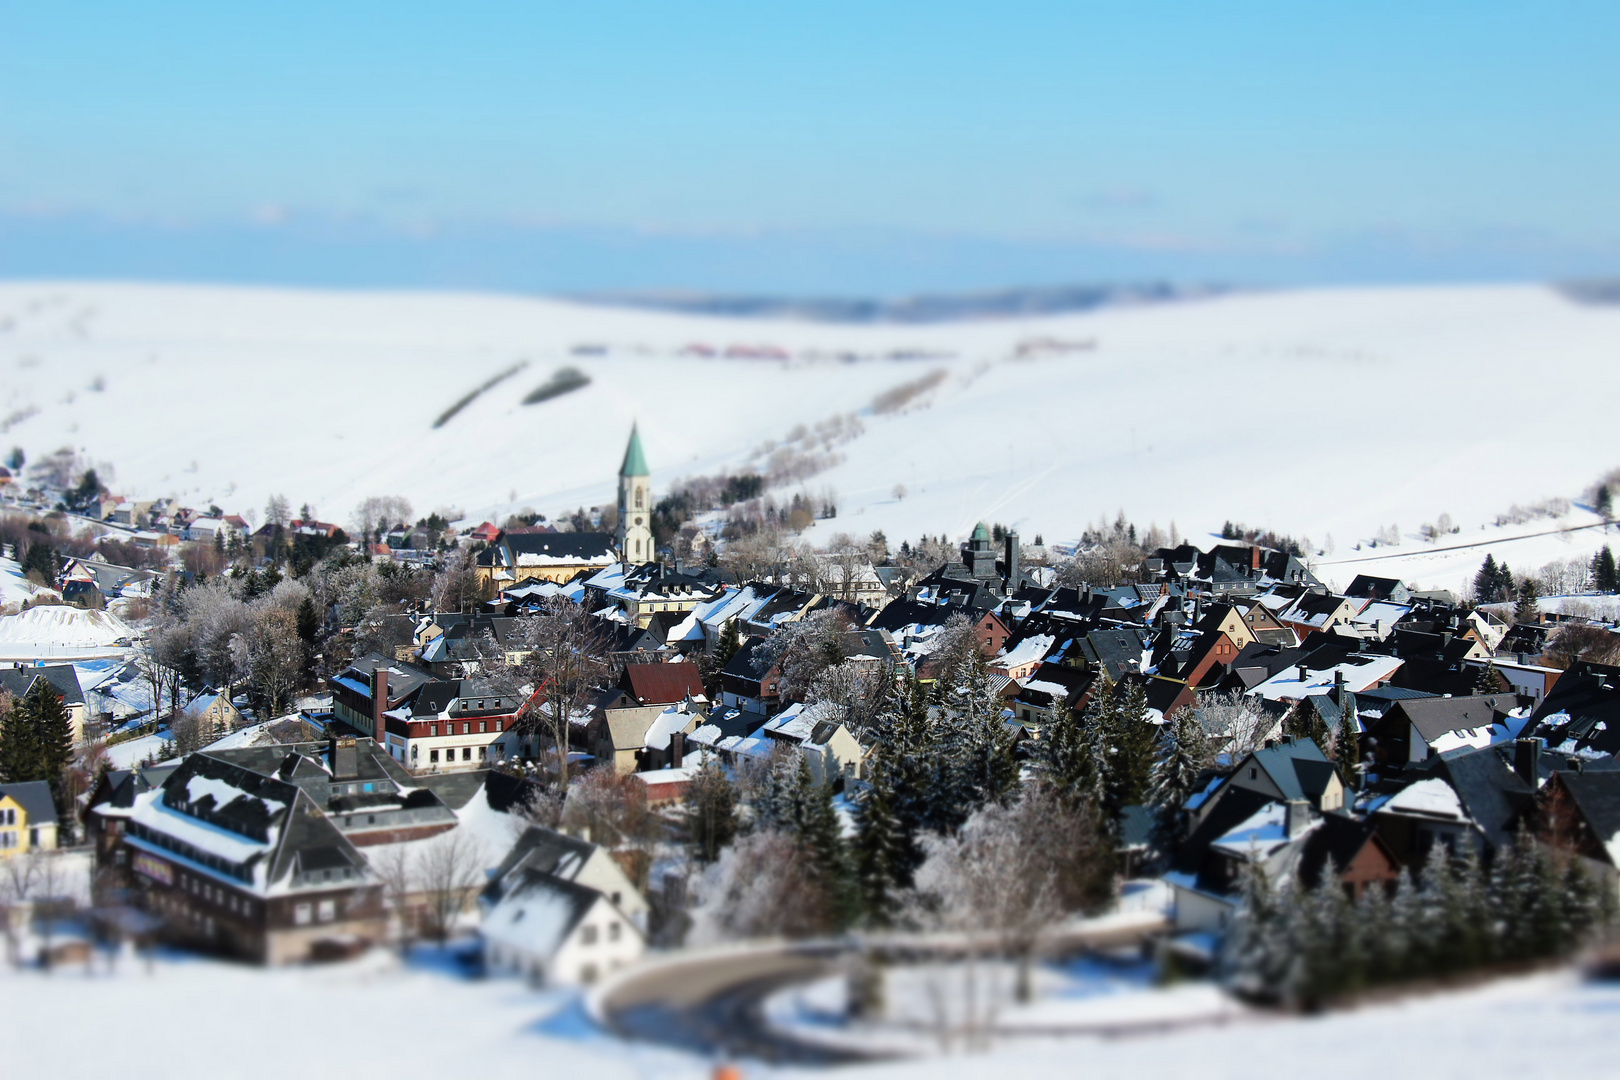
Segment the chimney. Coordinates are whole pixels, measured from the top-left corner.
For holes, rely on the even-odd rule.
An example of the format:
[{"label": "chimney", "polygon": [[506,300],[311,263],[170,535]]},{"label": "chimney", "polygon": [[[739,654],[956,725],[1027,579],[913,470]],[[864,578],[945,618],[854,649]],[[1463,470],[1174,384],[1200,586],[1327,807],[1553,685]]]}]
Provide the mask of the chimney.
[{"label": "chimney", "polygon": [[684,733],[678,731],[671,734],[670,751],[670,767],[679,769],[682,765],[684,756]]},{"label": "chimney", "polygon": [[1251,545],[1251,570],[1257,570],[1260,568],[1262,559],[1261,548],[1257,545]]},{"label": "chimney", "polygon": [[1539,760],[1543,740],[1535,738],[1517,738],[1514,743],[1513,770],[1532,790],[1539,788]]},{"label": "chimney", "polygon": [[1297,666],[1298,680],[1303,684],[1309,682],[1309,673],[1306,664],[1302,663]]},{"label": "chimney", "polygon": [[1016,591],[1019,586],[1020,570],[1020,545],[1019,534],[1015,531],[1009,531],[1006,536],[1006,588],[1009,593]]},{"label": "chimney", "polygon": [[334,738],[329,744],[330,755],[329,766],[334,779],[346,779],[358,776],[358,752],[356,739],[352,737]]},{"label": "chimney", "polygon": [[389,670],[387,666],[380,664],[373,670],[372,683],[373,737],[379,746],[386,746],[386,719],[384,715],[388,706],[388,682]]},{"label": "chimney", "polygon": [[1285,831],[1287,838],[1293,839],[1303,834],[1311,824],[1312,816],[1310,805],[1305,799],[1288,800],[1285,806]]}]

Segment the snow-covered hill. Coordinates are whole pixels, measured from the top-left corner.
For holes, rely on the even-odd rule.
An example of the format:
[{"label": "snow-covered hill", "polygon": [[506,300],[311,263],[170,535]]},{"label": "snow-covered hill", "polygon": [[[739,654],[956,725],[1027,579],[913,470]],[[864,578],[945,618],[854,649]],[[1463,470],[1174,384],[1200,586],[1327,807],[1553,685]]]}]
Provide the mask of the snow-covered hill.
[{"label": "snow-covered hill", "polygon": [[[1248,295],[1067,316],[916,326],[851,326],[682,316],[505,296],[37,283],[0,284],[0,444],[19,443],[35,458],[66,445],[116,467],[115,490],[252,510],[274,491],[340,522],[365,495],[404,494],[421,512],[450,506],[477,518],[528,505],[549,513],[608,500],[631,419],[640,420],[657,490],[682,476],[744,467],[767,442],[855,413],[862,433],[831,448],[843,461],[805,482],[810,491],[835,490],[841,513],[815,530],[961,536],[983,518],[1059,541],[1121,508],[1138,523],[1170,524],[1203,545],[1226,519],[1309,537],[1352,576],[1354,545],[1398,525],[1404,553],[1427,553],[1417,529],[1449,512],[1461,531],[1440,544],[1489,540],[1516,569],[1594,549],[1597,530],[1515,541],[1510,535],[1596,521],[1578,507],[1566,519],[1502,532],[1480,528],[1513,505],[1578,494],[1620,459],[1610,434],[1620,309],[1578,305],[1537,286],[1331,290]],[[1454,587],[1488,549],[1470,547],[1415,573],[1420,583]],[[518,400],[566,365],[588,374],[590,385],[536,406]],[[896,412],[874,413],[878,395],[940,369],[944,380]],[[528,364],[436,429],[434,419],[485,381],[524,360]]]}]

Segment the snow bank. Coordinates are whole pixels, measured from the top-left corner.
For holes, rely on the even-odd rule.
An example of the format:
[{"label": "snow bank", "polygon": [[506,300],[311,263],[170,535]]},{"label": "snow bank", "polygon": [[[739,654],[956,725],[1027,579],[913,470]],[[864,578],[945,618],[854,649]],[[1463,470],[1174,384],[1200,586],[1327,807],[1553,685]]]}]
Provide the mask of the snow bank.
[{"label": "snow bank", "polygon": [[52,605],[31,608],[16,615],[0,618],[0,652],[34,648],[57,649],[99,649],[116,647],[134,640],[138,633],[109,612],[88,610],[70,606]]}]

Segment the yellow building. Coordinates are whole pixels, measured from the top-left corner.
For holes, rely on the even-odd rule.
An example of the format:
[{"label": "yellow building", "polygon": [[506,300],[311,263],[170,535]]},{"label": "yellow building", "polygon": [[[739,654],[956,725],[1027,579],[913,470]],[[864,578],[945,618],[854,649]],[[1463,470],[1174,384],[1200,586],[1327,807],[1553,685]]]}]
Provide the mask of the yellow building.
[{"label": "yellow building", "polygon": [[478,552],[474,565],[480,586],[486,597],[493,597],[496,591],[528,581],[547,581],[566,583],[583,572],[594,573],[619,561],[611,536],[597,533],[541,533],[520,534],[504,533],[495,543]]},{"label": "yellow building", "polygon": [[0,858],[42,850],[54,850],[57,846],[58,821],[49,785],[42,780],[0,785]]}]

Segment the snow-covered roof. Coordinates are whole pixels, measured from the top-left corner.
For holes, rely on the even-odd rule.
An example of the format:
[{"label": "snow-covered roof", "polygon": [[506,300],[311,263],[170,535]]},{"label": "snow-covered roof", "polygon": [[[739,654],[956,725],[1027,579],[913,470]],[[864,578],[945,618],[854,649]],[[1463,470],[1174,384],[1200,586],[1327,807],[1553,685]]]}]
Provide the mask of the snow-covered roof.
[{"label": "snow-covered roof", "polygon": [[1461,821],[1468,819],[1457,793],[1445,780],[1433,778],[1414,783],[1398,793],[1381,807],[1383,811],[1410,814]]}]

